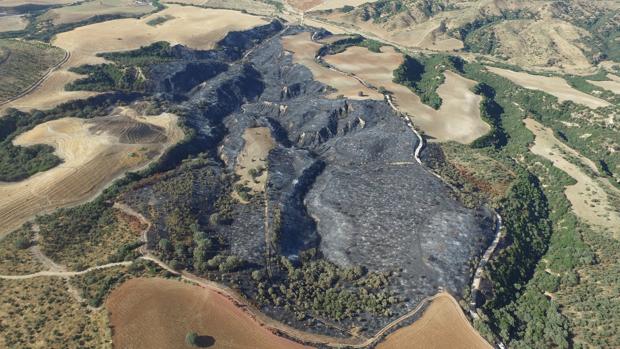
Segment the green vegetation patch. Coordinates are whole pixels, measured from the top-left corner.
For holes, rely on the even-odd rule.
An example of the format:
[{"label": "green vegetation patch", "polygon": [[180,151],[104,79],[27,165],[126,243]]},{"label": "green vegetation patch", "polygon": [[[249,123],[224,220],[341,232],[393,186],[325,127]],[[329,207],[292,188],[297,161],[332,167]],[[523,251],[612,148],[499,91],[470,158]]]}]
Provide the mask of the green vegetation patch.
[{"label": "green vegetation patch", "polygon": [[148,21],[147,24],[152,26],[156,26],[166,22],[170,20],[175,18],[174,16],[170,15],[167,15],[163,16],[159,16],[153,19]]},{"label": "green vegetation patch", "polygon": [[406,55],[403,63],[394,71],[394,82],[409,87],[414,93],[418,95],[423,103],[428,105],[435,109],[439,109],[442,103],[442,99],[437,93],[437,89],[445,80],[444,71],[449,70],[453,70],[457,72],[462,72],[463,62],[460,58],[454,56],[444,55],[438,55],[413,57]]}]

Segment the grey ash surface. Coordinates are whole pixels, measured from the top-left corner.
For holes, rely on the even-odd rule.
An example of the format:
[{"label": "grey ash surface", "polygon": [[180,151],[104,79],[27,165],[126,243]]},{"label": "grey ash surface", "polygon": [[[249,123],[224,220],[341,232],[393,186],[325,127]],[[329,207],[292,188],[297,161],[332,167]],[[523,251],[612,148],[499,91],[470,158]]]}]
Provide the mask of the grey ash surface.
[{"label": "grey ash surface", "polygon": [[[314,80],[306,67],[293,64],[291,55],[283,51],[279,33],[258,45],[244,61],[232,61],[241,55],[234,51],[226,69],[219,63],[209,70],[207,81],[192,81],[192,86],[180,86],[176,77],[185,76],[185,71],[206,68],[195,64],[175,64],[167,77],[165,67],[158,67],[162,81],[153,83],[164,96],[178,101],[185,114],[185,123],[198,132],[194,146],[209,153],[217,164],[215,174],[232,173],[235,159],[243,146],[242,133],[249,127],[270,127],[278,146],[267,156],[269,169],[266,200],[258,197],[251,205],[236,204],[233,223],[229,226],[210,227],[209,232],[227,240],[230,251],[258,266],[264,266],[267,251],[285,256],[294,261],[302,250],[315,247],[329,260],[341,266],[363,265],[370,271],[396,272],[390,287],[406,301],[393,308],[391,317],[362,316],[367,320],[364,326],[370,333],[417,306],[420,300],[444,288],[458,295],[466,288],[471,276],[469,261],[482,252],[492,238],[493,226],[492,215],[484,209],[472,210],[466,208],[455,199],[447,186],[416,162],[413,155],[418,139],[384,101],[354,101],[343,99],[330,100],[323,97],[330,88]],[[265,306],[263,310],[275,318],[307,330],[330,334],[332,330],[318,325],[310,329],[281,307]],[[152,196],[156,202],[166,199],[151,188],[141,188],[142,193],[128,194],[128,201],[142,201],[141,210],[146,213],[145,197]],[[200,206],[200,195],[221,195],[224,185],[214,180],[218,188],[196,185],[195,205]],[[254,291],[241,280],[241,288],[251,298]],[[281,212],[280,230],[276,231],[275,212]],[[276,246],[269,246],[268,238],[279,233]],[[285,34],[294,34],[304,28],[288,28]],[[211,206],[197,209],[210,213]],[[155,235],[166,236],[165,230]],[[355,319],[344,325],[355,324]]]}]

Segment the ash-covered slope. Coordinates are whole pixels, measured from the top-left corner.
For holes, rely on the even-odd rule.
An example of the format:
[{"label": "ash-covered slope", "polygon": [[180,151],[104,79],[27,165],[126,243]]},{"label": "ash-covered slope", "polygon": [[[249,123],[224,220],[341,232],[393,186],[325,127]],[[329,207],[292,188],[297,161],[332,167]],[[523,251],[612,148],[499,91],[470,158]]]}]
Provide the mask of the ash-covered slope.
[{"label": "ash-covered slope", "polygon": [[[384,101],[329,100],[324,97],[329,87],[315,81],[307,67],[293,64],[292,55],[283,50],[280,38],[306,29],[289,27],[279,34],[277,26],[270,26],[256,46],[243,44],[248,56],[236,61],[244,53],[226,48],[235,40],[228,38],[218,53],[193,61],[191,53],[184,53],[185,60],[162,64],[155,68],[159,74],[150,83],[156,96],[173,101],[184,116],[185,124],[197,134],[190,143],[179,148],[188,153],[202,153],[207,162],[188,163],[173,169],[125,194],[124,199],[154,222],[149,238],[149,247],[186,268],[236,286],[271,316],[303,329],[334,335],[348,335],[328,323],[339,320],[343,328],[360,327],[364,332],[373,333],[397,317],[413,309],[423,299],[444,288],[455,294],[460,294],[470,280],[469,260],[481,253],[492,235],[492,217],[485,209],[469,210],[456,201],[444,184],[415,161],[413,154],[418,139]],[[246,202],[230,199],[245,189],[234,174],[238,169],[240,155],[245,147],[244,133],[257,128],[269,128],[274,145],[265,158],[267,175],[264,193],[255,191]],[[245,262],[242,267],[231,268],[215,255],[203,270],[191,255],[201,245],[191,241],[194,230],[210,239],[209,246],[221,256],[233,256]],[[159,244],[162,239],[171,240],[176,246],[174,253]],[[177,229],[192,222],[193,229]]]}]

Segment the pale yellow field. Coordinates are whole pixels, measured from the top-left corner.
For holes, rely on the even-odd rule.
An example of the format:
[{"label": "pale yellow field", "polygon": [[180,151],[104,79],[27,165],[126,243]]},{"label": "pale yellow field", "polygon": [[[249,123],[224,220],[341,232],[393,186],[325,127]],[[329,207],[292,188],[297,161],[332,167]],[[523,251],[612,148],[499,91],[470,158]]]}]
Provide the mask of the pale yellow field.
[{"label": "pale yellow field", "polygon": [[383,86],[392,93],[395,102],[400,110],[411,116],[414,124],[435,140],[440,141],[456,141],[462,143],[468,143],[485,134],[490,130],[490,126],[481,120],[479,108],[481,97],[470,91],[476,82],[462,77],[450,71],[445,71],[445,82],[439,87],[437,91],[443,101],[441,108],[436,110],[422,103],[419,97],[408,88],[404,86],[393,82],[393,71],[403,62],[403,56],[390,47],[383,47],[381,53],[374,53],[362,47],[350,47],[344,52],[334,55],[325,57],[325,61],[342,71],[352,73],[369,83],[377,87]]},{"label": "pale yellow field", "polygon": [[[56,149],[55,154],[65,161],[61,165],[44,172],[39,173],[23,181],[14,183],[0,183],[0,237],[16,228],[36,215],[51,211],[57,208],[70,206],[92,199],[113,180],[123,175],[126,171],[139,169],[153,161],[168,147],[183,138],[183,133],[177,125],[177,117],[170,114],[146,117],[137,115],[132,109],[118,109],[109,117],[89,120],[72,118],[65,118],[44,123],[17,137],[14,141],[15,145],[27,146],[35,144],[48,144]],[[110,131],[100,131],[102,125],[111,130],[114,123],[124,125],[124,129],[133,132],[128,140]],[[150,131],[136,131],[146,129]]]},{"label": "pale yellow field", "polygon": [[23,5],[27,4],[44,5],[65,4],[69,4],[77,1],[73,0],[1,0],[0,5],[3,7],[11,7]]},{"label": "pale yellow field", "polygon": [[533,153],[543,157],[553,162],[554,166],[571,176],[578,183],[566,187],[565,193],[571,204],[576,215],[587,223],[597,227],[609,230],[615,238],[620,238],[620,215],[612,209],[607,193],[620,194],[607,180],[598,180],[588,175],[583,169],[569,161],[569,156],[579,158],[581,162],[595,173],[599,173],[593,162],[582,156],[576,151],[558,140],[551,129],[545,127],[534,119],[529,118],[524,120],[525,125],[535,136],[535,141],[530,149]]},{"label": "pale yellow field", "polygon": [[508,79],[517,84],[525,88],[543,91],[557,97],[560,102],[569,100],[583,105],[592,108],[604,107],[609,105],[609,103],[601,99],[579,91],[570,86],[565,80],[559,77],[550,77],[530,74],[523,72],[518,72],[495,67],[486,67],[489,71]]},{"label": "pale yellow field", "polygon": [[592,81],[588,80],[588,82],[592,84],[615,93],[616,94],[620,94],[620,77],[617,76],[613,74],[608,74],[607,77],[611,80],[605,81]]},{"label": "pale yellow field", "polygon": [[48,10],[45,15],[40,18],[43,20],[51,20],[55,25],[67,23],[72,23],[82,21],[97,15],[125,14],[132,15],[142,15],[156,9],[151,3],[146,1],[124,0],[93,0],[75,5]]},{"label": "pale yellow field", "polygon": [[422,317],[409,326],[402,328],[391,334],[383,341],[376,346],[377,349],[407,349],[422,348],[445,349],[489,349],[493,348],[488,342],[483,339],[471,325],[455,299],[447,293],[442,293],[435,298],[424,312]]},{"label": "pale yellow field", "polygon": [[[96,53],[131,50],[159,41],[167,41],[173,44],[181,44],[197,49],[210,49],[230,31],[246,30],[267,23],[263,18],[229,10],[205,9],[188,6],[180,6],[170,5],[167,9],[141,19],[119,19],[80,27],[68,32],[58,34],[52,44],[68,51],[71,55],[68,61],[55,71],[33,92],[0,108],[0,112],[9,107],[24,109],[45,109],[73,99],[84,98],[96,94],[89,92],[64,91],[64,85],[77,79],[79,75],[68,72],[69,68],[87,64],[99,64],[105,62],[104,58],[96,57]],[[156,26],[151,26],[146,23],[157,16],[173,16],[174,18]]]},{"label": "pale yellow field", "polygon": [[[337,90],[326,97],[331,98],[335,98],[340,95],[353,99],[373,99],[382,100],[383,96],[377,92],[365,86],[353,77],[349,77],[329,69],[319,64],[314,60],[317,52],[322,46],[322,44],[316,43],[311,40],[310,33],[305,32],[291,36],[282,37],[282,43],[285,50],[293,53],[293,62],[304,65],[312,72],[314,79],[332,87]],[[361,91],[363,96],[357,95]]]},{"label": "pale yellow field", "polygon": [[28,22],[22,15],[12,15],[8,16],[0,16],[0,32],[15,31],[24,29],[27,26]]},{"label": "pale yellow field", "polygon": [[[245,142],[244,147],[236,159],[235,170],[236,174],[240,176],[239,183],[251,188],[253,193],[263,193],[264,191],[267,178],[267,156],[275,144],[269,128],[265,127],[259,127],[255,128],[249,128],[244,131],[243,138]],[[253,178],[249,172],[252,169],[257,170],[264,169],[259,177]]]},{"label": "pale yellow field", "polygon": [[323,0],[322,3],[311,8],[310,11],[324,10],[333,9],[337,9],[341,8],[345,6],[351,6],[356,7],[363,4],[368,3],[373,3],[379,0]]}]

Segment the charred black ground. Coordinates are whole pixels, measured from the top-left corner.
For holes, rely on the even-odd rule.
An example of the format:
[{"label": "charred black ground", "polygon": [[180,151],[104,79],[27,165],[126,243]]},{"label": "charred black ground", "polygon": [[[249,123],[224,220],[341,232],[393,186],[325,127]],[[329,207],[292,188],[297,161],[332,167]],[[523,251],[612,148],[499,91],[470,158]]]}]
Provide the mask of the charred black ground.
[{"label": "charred black ground", "polygon": [[[148,234],[148,247],[172,266],[216,279],[241,291],[272,317],[302,329],[340,336],[355,327],[364,333],[373,333],[392,320],[416,307],[420,301],[442,289],[461,295],[471,278],[470,261],[482,253],[493,233],[493,216],[485,208],[467,209],[455,199],[449,188],[414,160],[417,137],[384,101],[359,101],[325,98],[330,88],[314,80],[309,69],[293,63],[292,56],[283,49],[279,38],[309,29],[272,23],[251,31],[229,34],[215,51],[195,51],[179,46],[168,48],[164,60],[141,66],[147,82],[138,86],[143,100],[179,114],[191,137],[165,157],[163,162],[180,154],[189,155],[186,160],[129,186],[119,198],[154,223]],[[264,194],[250,191],[235,175],[236,160],[244,145],[243,132],[256,126],[269,128],[276,144],[265,160],[268,175]],[[121,136],[130,138],[157,132],[112,124],[130,132]],[[233,191],[248,200],[245,205],[234,198]]]}]

